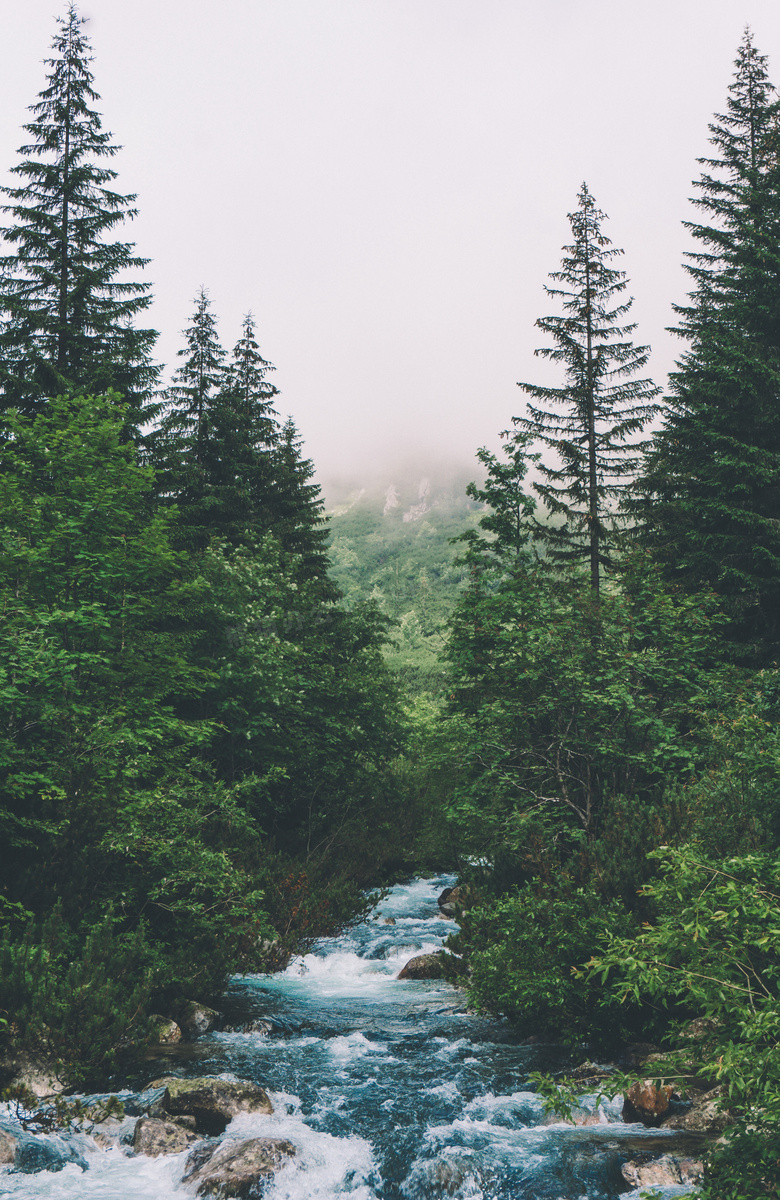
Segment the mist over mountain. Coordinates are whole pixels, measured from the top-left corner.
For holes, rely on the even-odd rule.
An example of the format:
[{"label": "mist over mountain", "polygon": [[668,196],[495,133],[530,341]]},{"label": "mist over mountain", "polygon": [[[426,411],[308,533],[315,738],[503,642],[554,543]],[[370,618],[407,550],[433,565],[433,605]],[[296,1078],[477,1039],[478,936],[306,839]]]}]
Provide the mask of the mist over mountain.
[{"label": "mist over mountain", "polygon": [[461,547],[452,540],[477,522],[482,508],[466,495],[467,483],[481,476],[480,463],[423,461],[407,458],[392,465],[325,481],[323,488],[332,532],[330,544],[331,573],[349,605],[370,599],[396,623],[386,660],[410,687],[437,693],[443,685],[443,669],[438,656],[444,644],[445,627],[467,573],[458,560]]},{"label": "mist over mountain", "polygon": [[406,523],[418,521],[432,512],[455,512],[460,506],[465,514],[474,504],[465,494],[469,481],[483,479],[484,471],[476,457],[457,456],[444,460],[434,455],[418,453],[390,459],[375,458],[340,469],[325,469],[317,472],[327,511],[334,518],[341,517],[352,508],[358,506],[381,512],[383,516]]}]

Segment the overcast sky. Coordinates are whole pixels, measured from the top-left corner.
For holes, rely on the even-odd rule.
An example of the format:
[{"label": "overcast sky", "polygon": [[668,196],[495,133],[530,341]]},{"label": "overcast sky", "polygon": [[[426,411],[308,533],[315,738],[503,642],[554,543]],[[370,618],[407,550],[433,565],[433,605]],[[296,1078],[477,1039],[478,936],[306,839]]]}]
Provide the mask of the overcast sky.
[{"label": "overcast sky", "polygon": [[[275,365],[281,413],[291,412],[321,473],[359,471],[412,449],[420,460],[469,459],[523,408],[517,381],[544,378],[535,319],[553,310],[542,289],[569,235],[567,217],[583,179],[610,219],[603,229],[624,252],[639,340],[653,345],[650,373],[662,385],[680,347],[664,330],[688,288],[681,266],[696,157],[707,151],[707,122],[724,107],[735,54],[746,23],[780,81],[780,4],[773,0],[374,0],[84,0],[104,125],[124,148],[116,160],[121,190],[138,193],[139,216],[128,231],[149,264],[155,299],[149,322],[160,330],[159,361],[173,363],[200,284],[209,289],[225,346],[233,347],[244,311],[255,312],[262,351]],[[0,179],[16,161],[27,109],[45,83],[43,65],[62,5],[55,0],[0,0],[2,126],[0,130]]]}]

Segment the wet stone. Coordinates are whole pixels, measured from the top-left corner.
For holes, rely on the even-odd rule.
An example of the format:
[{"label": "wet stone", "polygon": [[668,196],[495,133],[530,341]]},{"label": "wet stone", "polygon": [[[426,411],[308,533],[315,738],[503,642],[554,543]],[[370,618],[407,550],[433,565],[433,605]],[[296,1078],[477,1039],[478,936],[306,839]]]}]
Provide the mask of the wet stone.
[{"label": "wet stone", "polygon": [[639,1122],[651,1127],[658,1126],[668,1111],[673,1089],[672,1085],[656,1086],[652,1079],[634,1082],[626,1094],[623,1109],[623,1120],[628,1123]]},{"label": "wet stone", "polygon": [[172,1019],[159,1014],[152,1014],[149,1018],[149,1040],[151,1044],[161,1046],[174,1045],[181,1041],[182,1031],[178,1024]]},{"label": "wet stone", "polygon": [[702,1178],[703,1166],[701,1161],[690,1159],[681,1159],[673,1155],[669,1154],[645,1162],[629,1161],[622,1166],[621,1172],[625,1181],[631,1188],[663,1187],[697,1183]]},{"label": "wet stone", "polygon": [[195,1117],[197,1131],[213,1135],[223,1133],[229,1121],[240,1113],[273,1113],[273,1107],[264,1089],[249,1081],[228,1081],[212,1077],[199,1077],[188,1079],[173,1077],[164,1077],[148,1085],[149,1089],[157,1087],[165,1087],[161,1104],[166,1113]]},{"label": "wet stone", "polygon": [[26,1174],[33,1174],[42,1171],[58,1172],[64,1169],[67,1164],[74,1163],[86,1171],[88,1167],[87,1161],[74,1144],[58,1136],[48,1135],[26,1135],[20,1137],[14,1165],[16,1171]]},{"label": "wet stone", "polygon": [[195,1001],[190,1001],[185,1006],[181,1014],[179,1023],[184,1034],[190,1038],[200,1037],[214,1029],[220,1020],[220,1014],[215,1010],[205,1005]]},{"label": "wet stone", "polygon": [[197,1138],[197,1134],[171,1121],[165,1121],[158,1118],[139,1118],[135,1127],[132,1143],[133,1150],[137,1153],[153,1157],[163,1155],[180,1153]]},{"label": "wet stone", "polygon": [[0,1165],[6,1165],[14,1162],[18,1144],[18,1140],[16,1136],[8,1130],[0,1128]]},{"label": "wet stone", "polygon": [[210,1146],[206,1151],[199,1149],[189,1159],[181,1182],[195,1188],[197,1196],[230,1197],[250,1197],[259,1181],[274,1174],[288,1157],[295,1156],[295,1148],[288,1140],[271,1138],[254,1138],[237,1142],[229,1141]]},{"label": "wet stone", "polygon": [[418,955],[409,960],[399,973],[397,979],[422,980],[440,979],[444,977],[444,959],[441,953]]}]

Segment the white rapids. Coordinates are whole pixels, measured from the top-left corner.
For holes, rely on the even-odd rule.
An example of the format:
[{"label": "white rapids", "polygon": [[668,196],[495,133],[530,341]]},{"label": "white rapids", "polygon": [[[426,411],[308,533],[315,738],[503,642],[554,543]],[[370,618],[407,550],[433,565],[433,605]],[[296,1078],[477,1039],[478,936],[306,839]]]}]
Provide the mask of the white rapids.
[{"label": "white rapids", "polygon": [[[454,880],[442,876],[393,887],[372,919],[336,938],[324,939],[280,975],[237,977],[225,997],[226,1024],[239,1031],[214,1033],[154,1064],[150,1074],[217,1075],[254,1080],[267,1088],[275,1108],[273,1116],[241,1115],[229,1125],[224,1137],[281,1136],[295,1144],[296,1154],[263,1190],[264,1200],[438,1200],[614,1200],[626,1194],[619,1166],[640,1151],[673,1152],[680,1136],[622,1124],[618,1104],[590,1105],[593,1123],[581,1128],[550,1120],[528,1082],[529,1071],[562,1067],[567,1059],[558,1047],[519,1044],[507,1023],[469,1014],[463,993],[444,981],[398,981],[397,974],[410,956],[437,951],[454,925],[439,916],[437,895]],[[0,1170],[0,1196],[48,1200],[185,1200],[190,1193],[180,1182],[187,1154],[154,1159],[132,1155],[126,1145],[106,1152],[82,1137],[77,1147],[78,1161],[30,1174]],[[240,1032],[262,1020],[263,1032]],[[681,1194],[685,1189],[665,1189],[665,1195]]]}]

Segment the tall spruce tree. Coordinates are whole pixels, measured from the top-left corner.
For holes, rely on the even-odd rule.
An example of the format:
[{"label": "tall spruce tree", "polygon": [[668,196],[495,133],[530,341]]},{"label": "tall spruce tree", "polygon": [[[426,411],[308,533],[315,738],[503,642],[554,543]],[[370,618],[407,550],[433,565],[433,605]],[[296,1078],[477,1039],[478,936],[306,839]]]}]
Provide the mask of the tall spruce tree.
[{"label": "tall spruce tree", "polygon": [[180,534],[191,549],[204,548],[213,532],[213,501],[208,484],[208,460],[213,456],[209,446],[216,402],[226,382],[225,352],[219,340],[216,320],[207,291],[201,287],[195,298],[195,309],[190,324],[182,331],[186,343],[177,353],[183,361],[173,374],[171,386],[162,394],[162,417],[158,426],[149,438],[150,457],[156,471],[159,494],[164,501],[177,504],[181,513]]},{"label": "tall spruce tree", "polygon": [[277,414],[272,403],[279,390],[267,378],[268,373],[275,370],[274,366],[262,357],[256,337],[256,323],[253,315],[250,311],[244,316],[240,337],[234,348],[232,361],[229,369],[228,386],[237,403],[252,419],[255,438],[265,445],[271,445],[277,440],[278,434]]},{"label": "tall spruce tree", "polygon": [[262,357],[256,338],[254,317],[250,313],[245,316],[231,362],[224,372],[222,386],[209,402],[207,432],[199,458],[205,502],[204,509],[212,531],[234,546],[256,544],[271,527],[274,489],[274,450],[280,439],[279,425],[273,401],[278,389],[266,378],[274,366]]},{"label": "tall spruce tree", "polygon": [[303,456],[301,438],[292,417],[288,417],[282,427],[279,442],[273,453],[274,487],[271,512],[272,530],[287,554],[297,556],[299,573],[308,580],[318,581],[322,599],[337,599],[339,594],[338,587],[328,578],[329,560],[326,547],[330,534],[320,487],[313,480],[315,469],[313,462]]},{"label": "tall spruce tree", "polygon": [[671,576],[693,588],[710,587],[721,594],[731,617],[731,633],[746,658],[760,663],[776,657],[780,643],[780,279],[780,106],[767,73],[766,58],[758,53],[748,30],[739,49],[725,111],[709,126],[713,156],[699,160],[703,169],[694,203],[706,221],[685,223],[696,243],[685,266],[695,285],[688,304],[676,307],[680,322],[674,331],[690,345],[670,379],[668,409],[646,465],[635,510],[649,540]]},{"label": "tall spruce tree", "polygon": [[225,352],[218,338],[216,317],[211,310],[211,304],[207,291],[201,286],[195,298],[195,310],[191,323],[183,332],[186,344],[177,354],[183,361],[174,373],[172,385],[165,393],[163,429],[177,433],[183,440],[192,459],[197,463],[203,456],[208,438],[211,407],[226,381]]},{"label": "tall spruce tree", "polygon": [[47,85],[31,109],[33,120],[24,127],[31,140],[20,148],[22,159],[12,170],[21,185],[1,189],[8,201],[1,209],[12,222],[0,231],[9,247],[0,260],[0,381],[3,404],[33,415],[50,396],[74,390],[100,394],[112,386],[124,394],[130,408],[130,422],[138,427],[159,373],[151,358],[157,331],[135,328],[133,320],[151,304],[147,283],[130,281],[129,274],[144,267],[148,260],[137,256],[131,243],[105,240],[116,227],[136,214],[134,195],[121,195],[111,188],[117,173],[105,164],[118,152],[93,105],[99,98],[93,87],[90,46],[75,5],[71,2],[54,38]]},{"label": "tall spruce tree", "polygon": [[647,363],[650,347],[634,345],[629,339],[636,326],[622,323],[633,301],[616,302],[627,286],[626,274],[609,264],[621,253],[600,230],[605,216],[583,182],[576,211],[568,214],[574,242],[566,247],[560,270],[549,276],[561,286],[544,288],[549,296],[562,304],[563,314],[540,318],[536,323],[554,342],[534,353],[566,367],[566,383],[560,387],[523,383],[518,384],[539,406],[528,404],[528,416],[512,418],[522,437],[534,439],[556,455],[557,462],[543,461],[537,466],[542,480],[532,485],[554,518],[562,518],[562,523],[536,525],[536,535],[545,541],[552,557],[563,560],[588,559],[592,589],[598,594],[601,568],[610,565],[618,526],[615,507],[639,461],[639,447],[634,439],[657,410],[653,401],[659,390],[650,379],[633,378]]}]

